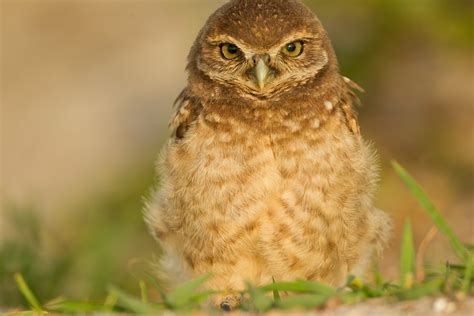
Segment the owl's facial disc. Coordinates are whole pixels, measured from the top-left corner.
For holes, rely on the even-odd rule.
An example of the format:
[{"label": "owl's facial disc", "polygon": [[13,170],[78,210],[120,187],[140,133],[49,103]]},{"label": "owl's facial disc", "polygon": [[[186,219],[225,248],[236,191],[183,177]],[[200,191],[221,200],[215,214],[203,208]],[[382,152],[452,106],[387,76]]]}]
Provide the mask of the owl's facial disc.
[{"label": "owl's facial disc", "polygon": [[294,95],[295,91],[313,83],[318,84],[320,77],[329,71],[337,70],[337,62],[327,35],[315,14],[298,0],[230,0],[211,16],[197,38],[189,56],[188,68],[192,74],[197,71],[209,85],[217,85],[225,95],[231,93],[244,98],[264,100],[279,99],[285,95]]},{"label": "owl's facial disc", "polygon": [[[251,78],[257,87],[258,86],[262,91],[266,84],[272,77],[273,70],[269,67],[268,63],[270,62],[270,54],[255,54],[251,59],[253,66],[248,73],[249,78]],[[219,45],[220,49],[221,55],[224,59],[228,61],[237,60],[247,58],[243,55],[245,55],[240,48],[236,45],[232,43],[223,43]]]},{"label": "owl's facial disc", "polygon": [[252,57],[254,64],[250,77],[254,79],[255,84],[262,90],[275,79],[275,75],[279,72],[275,68],[271,68],[270,64],[272,60],[270,54],[274,55],[273,58],[276,59],[279,57],[278,54],[282,54],[288,58],[296,58],[303,54],[303,41],[298,40],[286,44],[281,48],[280,52],[270,51],[264,54],[257,54]]},{"label": "owl's facial disc", "polygon": [[227,34],[209,35],[203,45],[200,57],[197,61],[198,68],[212,80],[228,87],[237,89],[240,95],[267,99],[284,92],[288,92],[296,86],[305,84],[309,80],[315,77],[328,61],[328,56],[318,35],[311,32],[295,32],[282,38],[270,45],[260,45],[245,42]]}]

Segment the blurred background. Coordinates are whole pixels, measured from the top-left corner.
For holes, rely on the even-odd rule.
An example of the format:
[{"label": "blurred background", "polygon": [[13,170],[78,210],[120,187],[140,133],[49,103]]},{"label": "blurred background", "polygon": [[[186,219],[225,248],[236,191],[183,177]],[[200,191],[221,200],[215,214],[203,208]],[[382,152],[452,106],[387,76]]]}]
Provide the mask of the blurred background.
[{"label": "blurred background", "polygon": [[[13,272],[21,272],[42,302],[60,296],[84,300],[102,300],[107,294],[107,285],[114,284],[135,293],[139,291],[138,282],[148,272],[159,251],[142,221],[142,199],[158,180],[154,175],[154,160],[168,135],[167,122],[172,112],[172,103],[186,83],[185,65],[187,53],[197,33],[208,17],[223,1],[94,0],[1,0],[1,56],[0,306],[21,306],[23,302],[13,282]],[[415,241],[418,245],[430,228],[431,223],[391,169],[389,160],[396,159],[407,168],[423,187],[464,242],[474,244],[474,152],[473,3],[469,0],[357,0],[315,0],[305,2],[318,14],[331,37],[340,61],[341,71],[366,89],[360,114],[362,132],[379,150],[382,169],[380,189],[376,197],[378,206],[388,212],[395,220],[394,237],[379,266],[386,277],[395,278],[398,267],[399,235],[404,219],[411,218],[415,232]],[[444,239],[438,235],[428,248],[426,260],[434,264],[454,260]]]}]

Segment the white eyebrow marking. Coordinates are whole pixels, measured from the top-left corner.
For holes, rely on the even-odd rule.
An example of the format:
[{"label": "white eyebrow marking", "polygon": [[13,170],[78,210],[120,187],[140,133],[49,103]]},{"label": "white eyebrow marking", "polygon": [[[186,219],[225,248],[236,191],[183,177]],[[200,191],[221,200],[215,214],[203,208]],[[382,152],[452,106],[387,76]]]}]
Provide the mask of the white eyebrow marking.
[{"label": "white eyebrow marking", "polygon": [[329,101],[325,101],[324,104],[325,108],[329,111],[331,111],[333,109],[333,105],[332,102]]},{"label": "white eyebrow marking", "polygon": [[320,127],[320,123],[321,124],[319,119],[314,119],[311,123],[311,127],[315,128],[316,129]]}]

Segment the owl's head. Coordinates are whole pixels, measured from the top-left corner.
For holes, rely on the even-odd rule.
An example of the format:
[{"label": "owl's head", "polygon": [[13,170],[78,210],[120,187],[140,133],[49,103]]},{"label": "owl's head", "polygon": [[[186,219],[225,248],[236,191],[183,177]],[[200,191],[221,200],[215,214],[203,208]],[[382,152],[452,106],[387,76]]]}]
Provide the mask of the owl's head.
[{"label": "owl's head", "polygon": [[316,16],[299,1],[289,0],[232,0],[217,10],[209,19],[199,35],[190,53],[188,70],[202,73],[213,81],[237,91],[240,95],[261,98],[268,98],[289,91],[298,86],[305,85],[327,68],[337,68],[334,52],[325,32]]}]

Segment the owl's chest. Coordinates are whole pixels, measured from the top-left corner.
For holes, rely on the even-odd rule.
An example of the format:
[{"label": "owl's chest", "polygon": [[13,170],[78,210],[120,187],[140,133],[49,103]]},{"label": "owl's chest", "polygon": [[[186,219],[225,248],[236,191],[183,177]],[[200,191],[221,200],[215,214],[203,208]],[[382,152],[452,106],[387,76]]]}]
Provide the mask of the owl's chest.
[{"label": "owl's chest", "polygon": [[[328,121],[323,124],[315,118],[303,121],[287,120],[264,121],[261,126],[236,119],[216,120],[210,116],[200,119],[190,132],[190,135],[181,146],[181,161],[187,159],[186,168],[180,168],[182,177],[188,180],[186,184],[192,196],[197,196],[208,205],[227,210],[239,210],[269,197],[274,198],[290,188],[294,191],[303,191],[311,184],[326,191],[337,182],[349,154],[351,139],[340,130],[340,123]],[[192,201],[195,205],[200,201]]]}]

